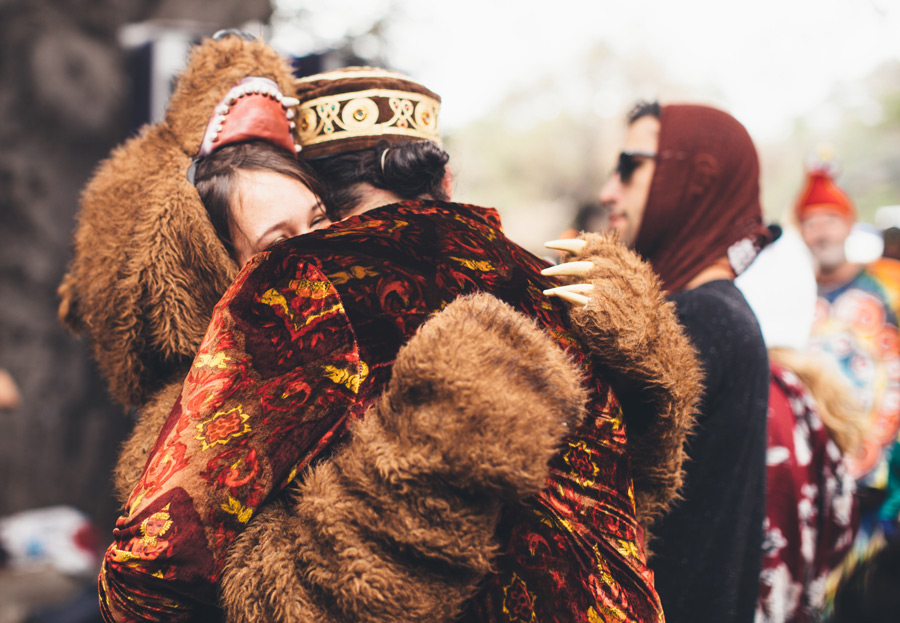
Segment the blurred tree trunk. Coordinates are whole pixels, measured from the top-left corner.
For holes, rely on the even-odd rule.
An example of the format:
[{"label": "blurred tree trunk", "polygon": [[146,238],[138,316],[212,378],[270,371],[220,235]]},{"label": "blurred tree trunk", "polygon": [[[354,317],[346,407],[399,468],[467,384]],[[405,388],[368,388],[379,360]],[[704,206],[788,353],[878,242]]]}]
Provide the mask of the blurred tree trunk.
[{"label": "blurred tree trunk", "polygon": [[250,20],[266,22],[272,12],[268,0],[231,0],[214,3],[190,0],[3,0],[0,4],[0,192],[0,367],[9,371],[21,392],[21,405],[0,412],[0,516],[20,510],[56,504],[69,504],[88,512],[105,530],[117,510],[111,496],[110,472],[121,443],[131,426],[130,419],[111,403],[84,344],[58,325],[56,289],[69,259],[79,193],[99,160],[126,136],[130,85],[125,70],[125,54],[116,37],[120,25],[143,20],[188,20],[207,25],[210,33],[221,27],[236,27]]}]

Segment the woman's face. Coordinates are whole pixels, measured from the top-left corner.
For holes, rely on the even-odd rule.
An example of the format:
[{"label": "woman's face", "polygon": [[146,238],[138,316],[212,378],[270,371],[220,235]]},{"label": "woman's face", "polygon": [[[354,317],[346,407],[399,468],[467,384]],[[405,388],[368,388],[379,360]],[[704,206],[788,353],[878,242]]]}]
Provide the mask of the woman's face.
[{"label": "woman's face", "polygon": [[331,224],[319,199],[308,187],[298,180],[276,172],[252,170],[239,172],[231,214],[229,229],[238,264],[242,266],[253,256],[279,241],[326,227]]}]

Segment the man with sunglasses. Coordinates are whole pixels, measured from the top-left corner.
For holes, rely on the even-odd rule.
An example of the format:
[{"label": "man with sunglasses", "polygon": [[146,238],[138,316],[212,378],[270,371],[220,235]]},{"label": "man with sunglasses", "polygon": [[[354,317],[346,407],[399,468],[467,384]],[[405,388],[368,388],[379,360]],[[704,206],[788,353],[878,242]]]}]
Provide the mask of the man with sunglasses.
[{"label": "man with sunglasses", "polygon": [[683,500],[654,526],[653,557],[650,562],[668,623],[691,621],[752,622],[759,588],[765,496],[766,423],[769,375],[766,351],[756,318],[733,282],[772,236],[763,225],[759,198],[757,153],[745,128],[727,113],[705,106],[641,103],[628,116],[628,129],[616,169],[600,193],[600,199],[610,210],[610,225],[628,245],[642,254],[656,270],[701,358],[705,372],[706,393],[700,407],[696,429],[688,444]]}]

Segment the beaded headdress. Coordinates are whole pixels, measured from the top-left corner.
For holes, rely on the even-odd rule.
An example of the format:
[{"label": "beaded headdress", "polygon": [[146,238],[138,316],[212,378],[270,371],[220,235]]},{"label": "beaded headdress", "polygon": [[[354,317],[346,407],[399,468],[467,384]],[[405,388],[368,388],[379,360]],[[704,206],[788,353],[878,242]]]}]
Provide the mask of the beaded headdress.
[{"label": "beaded headdress", "polygon": [[261,77],[246,77],[226,94],[216,107],[209,121],[198,152],[188,172],[188,179],[193,183],[194,171],[199,160],[228,145],[253,140],[263,140],[293,153],[300,152],[301,146],[295,143],[292,132],[295,127],[294,108],[299,102],[296,98],[284,96],[274,81]]}]

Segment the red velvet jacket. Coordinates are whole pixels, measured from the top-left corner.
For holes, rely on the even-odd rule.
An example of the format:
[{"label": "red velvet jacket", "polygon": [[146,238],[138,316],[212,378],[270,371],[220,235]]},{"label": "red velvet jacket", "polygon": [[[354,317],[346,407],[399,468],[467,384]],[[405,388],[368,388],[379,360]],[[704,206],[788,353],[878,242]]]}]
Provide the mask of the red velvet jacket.
[{"label": "red velvet jacket", "polygon": [[538,273],[546,264],[502,236],[498,216],[491,210],[440,202],[411,202],[380,208],[279,245],[251,260],[219,303],[179,400],[160,434],[124,517],[120,518],[100,576],[101,606],[109,621],[173,621],[216,617],[216,586],[226,550],[260,506],[346,433],[348,420],[361,415],[388,383],[395,354],[428,316],[462,294],[486,290],[539,322],[587,372],[592,394],[587,418],[554,458],[547,487],[528,506],[506,515],[498,534],[502,552],[480,595],[468,605],[466,621],[661,621],[662,611],[646,564],[635,510],[624,424],[618,402],[568,328],[565,310],[540,292],[553,284]]}]

